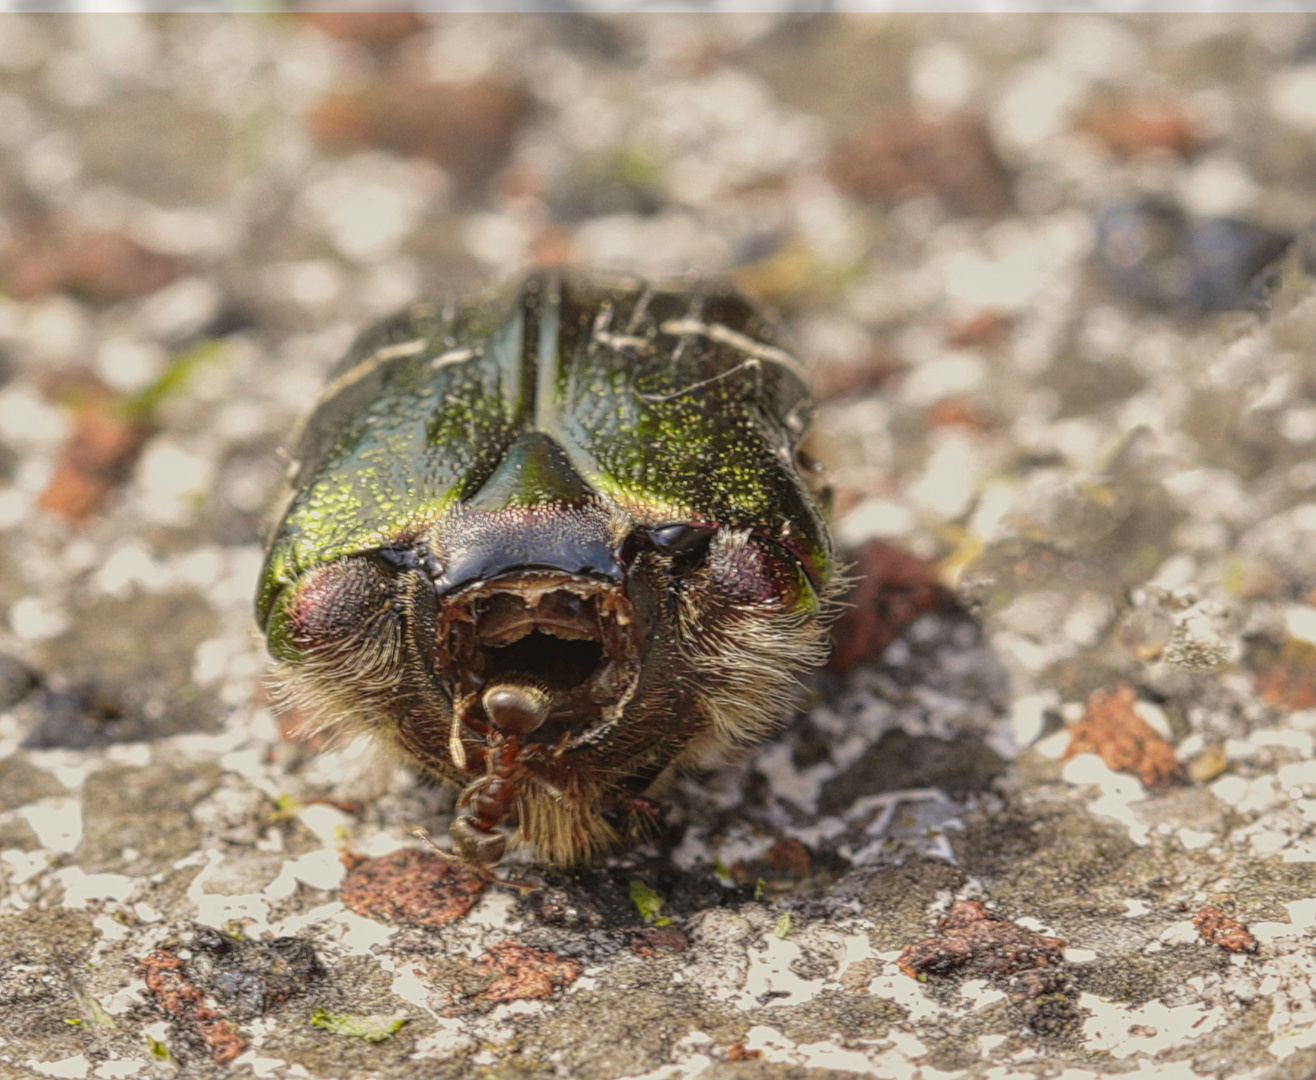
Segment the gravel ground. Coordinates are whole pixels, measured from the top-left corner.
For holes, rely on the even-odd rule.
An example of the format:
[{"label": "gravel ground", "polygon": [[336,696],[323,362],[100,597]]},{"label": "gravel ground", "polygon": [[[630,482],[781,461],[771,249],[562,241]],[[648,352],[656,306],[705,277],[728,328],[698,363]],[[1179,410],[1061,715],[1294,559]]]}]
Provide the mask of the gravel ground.
[{"label": "gravel ground", "polygon": [[[685,16],[437,17],[0,16],[0,1076],[23,1077],[745,1077],[1308,1077],[1316,1071],[1316,233],[1316,22],[1297,17]],[[482,887],[414,848],[411,826],[444,830],[450,797],[351,748],[308,744],[272,711],[250,605],[288,433],[357,329],[414,299],[511,278],[533,263],[727,276],[781,312],[815,371],[821,410],[809,450],[831,468],[838,538],[866,581],[838,635],[838,658],[783,735],[744,761],[667,791],[668,826],[653,843],[567,875],[512,866],[542,883],[534,894]]]}]

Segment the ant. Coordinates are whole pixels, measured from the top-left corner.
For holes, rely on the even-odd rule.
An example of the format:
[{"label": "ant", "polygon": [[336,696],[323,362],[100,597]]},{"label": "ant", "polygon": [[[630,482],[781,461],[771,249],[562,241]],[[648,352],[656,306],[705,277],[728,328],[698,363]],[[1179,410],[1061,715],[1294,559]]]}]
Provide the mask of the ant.
[{"label": "ant", "polygon": [[439,848],[424,828],[412,829],[412,833],[445,858],[459,862],[484,880],[525,890],[537,889],[537,885],[497,877],[491,870],[504,856],[508,839],[498,828],[513,812],[522,784],[535,782],[559,799],[564,794],[528,765],[522,739],[537,730],[548,719],[552,706],[552,695],[539,685],[523,682],[500,682],[484,690],[478,701],[490,726],[472,723],[468,714],[475,698],[455,709],[450,749],[458,767],[466,767],[466,752],[459,733],[463,721],[487,737],[488,745],[484,755],[486,774],[467,785],[457,803],[460,813],[450,826],[452,852]]}]

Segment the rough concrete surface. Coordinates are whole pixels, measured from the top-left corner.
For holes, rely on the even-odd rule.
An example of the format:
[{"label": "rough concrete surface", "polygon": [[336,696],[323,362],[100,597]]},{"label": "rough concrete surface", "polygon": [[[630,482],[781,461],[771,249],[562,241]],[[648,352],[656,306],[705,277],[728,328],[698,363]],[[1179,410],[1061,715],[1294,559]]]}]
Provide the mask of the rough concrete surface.
[{"label": "rough concrete surface", "polygon": [[[1316,256],[1316,24],[1304,17],[742,16],[0,16],[0,1076],[33,1077],[897,1078],[1308,1077],[1316,1073]],[[727,768],[674,783],[652,842],[569,873],[507,863],[535,892],[483,886],[416,847],[414,825],[443,834],[452,797],[356,748],[307,743],[271,707],[250,603],[291,429],[358,328],[410,301],[564,262],[658,274],[724,274],[781,312],[814,370],[821,405],[809,451],[831,470],[837,538],[866,581],[838,635],[839,669],[819,674],[780,737]]]}]

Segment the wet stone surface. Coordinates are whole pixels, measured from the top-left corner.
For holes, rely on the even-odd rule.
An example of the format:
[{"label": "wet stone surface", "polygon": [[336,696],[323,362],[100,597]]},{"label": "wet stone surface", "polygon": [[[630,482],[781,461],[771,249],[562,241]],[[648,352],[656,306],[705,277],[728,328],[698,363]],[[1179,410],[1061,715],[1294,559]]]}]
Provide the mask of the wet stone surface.
[{"label": "wet stone surface", "polygon": [[[1304,1080],[1316,1070],[1316,303],[1311,222],[1316,215],[1316,26],[1307,17],[470,17],[322,14],[269,18],[0,15],[0,1075],[20,1077],[467,1077],[1090,1080],[1113,1075]],[[264,525],[277,510],[289,434],[360,327],[408,304],[561,262],[659,275],[724,275],[780,312],[816,376],[820,412],[806,451],[829,470],[836,535],[858,581],[829,670],[817,674],[779,736],[722,769],[672,781],[647,844],[553,874],[513,855],[504,870],[538,886],[528,893],[471,879],[417,845],[412,828],[445,833],[454,797],[356,747],[306,741],[272,706],[251,611]]]}]

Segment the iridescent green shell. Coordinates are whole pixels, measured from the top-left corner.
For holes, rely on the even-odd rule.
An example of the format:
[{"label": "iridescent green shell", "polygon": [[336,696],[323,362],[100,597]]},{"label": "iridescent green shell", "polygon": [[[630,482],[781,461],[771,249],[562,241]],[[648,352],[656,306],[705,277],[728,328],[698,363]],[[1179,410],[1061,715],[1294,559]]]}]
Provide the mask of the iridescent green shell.
[{"label": "iridescent green shell", "polygon": [[796,466],[795,448],[813,406],[796,364],[770,322],[733,290],[696,283],[650,285],[634,280],[545,273],[529,277],[517,288],[442,307],[422,304],[366,333],[333,372],[294,451],[293,495],[273,536],[258,595],[259,621],[267,628],[278,595],[310,569],[348,556],[404,545],[471,500],[483,510],[591,498],[611,504],[637,524],[700,523],[749,529],[781,545],[797,559],[816,592],[831,576],[831,548],[821,511]]}]

